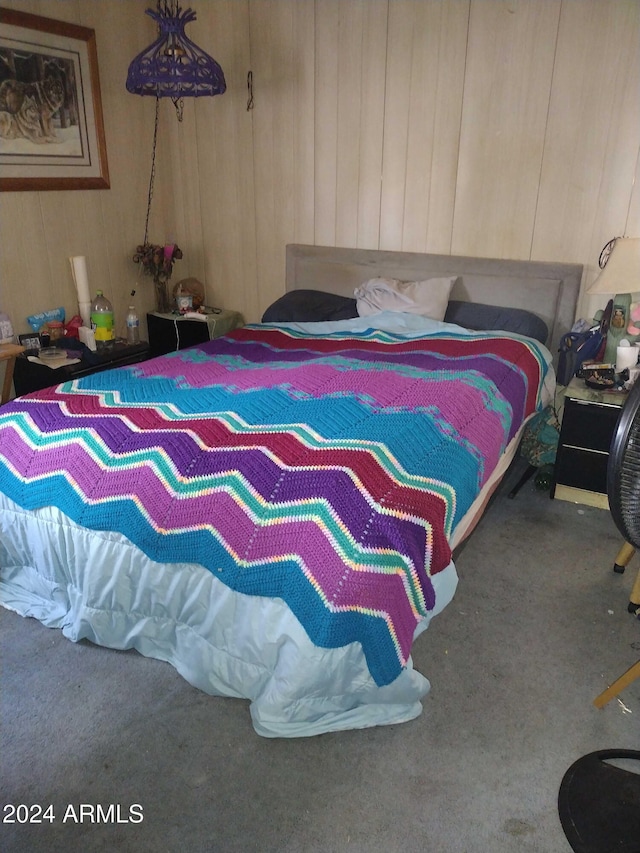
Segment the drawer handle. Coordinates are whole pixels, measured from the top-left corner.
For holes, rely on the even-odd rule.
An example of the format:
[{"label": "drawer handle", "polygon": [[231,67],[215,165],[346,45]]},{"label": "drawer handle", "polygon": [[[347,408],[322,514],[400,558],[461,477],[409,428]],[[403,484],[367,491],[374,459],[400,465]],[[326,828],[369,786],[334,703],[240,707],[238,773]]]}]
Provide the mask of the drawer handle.
[{"label": "drawer handle", "polygon": [[592,448],[587,448],[570,444],[563,444],[562,447],[576,450],[587,453],[594,453],[605,456],[609,456],[609,451],[605,451],[599,450]]}]

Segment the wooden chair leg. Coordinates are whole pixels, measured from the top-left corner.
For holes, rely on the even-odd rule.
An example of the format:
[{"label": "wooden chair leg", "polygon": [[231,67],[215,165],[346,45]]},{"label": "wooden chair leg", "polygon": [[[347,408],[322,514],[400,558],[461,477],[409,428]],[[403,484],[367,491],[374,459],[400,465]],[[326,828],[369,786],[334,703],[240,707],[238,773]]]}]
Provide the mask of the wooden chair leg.
[{"label": "wooden chair leg", "polygon": [[615,560],[614,567],[614,571],[618,573],[623,573],[626,567],[634,555],[635,549],[630,543],[625,542],[622,546]]},{"label": "wooden chair leg", "polygon": [[14,370],[15,361],[17,356],[24,351],[24,347],[8,343],[10,344],[0,344],[0,361],[6,362],[0,395],[0,406],[8,402],[10,397]]},{"label": "wooden chair leg", "polygon": [[15,362],[15,355],[14,357],[7,359],[5,368],[2,389],[0,399],[0,405],[3,405],[8,402],[10,398]]},{"label": "wooden chair leg", "polygon": [[601,708],[613,698],[617,696],[621,691],[635,680],[640,677],[640,660],[633,665],[609,687],[595,698],[593,703],[596,707]]},{"label": "wooden chair leg", "polygon": [[630,595],[629,608],[628,606],[629,612],[635,613],[640,616],[640,569],[639,569]]}]

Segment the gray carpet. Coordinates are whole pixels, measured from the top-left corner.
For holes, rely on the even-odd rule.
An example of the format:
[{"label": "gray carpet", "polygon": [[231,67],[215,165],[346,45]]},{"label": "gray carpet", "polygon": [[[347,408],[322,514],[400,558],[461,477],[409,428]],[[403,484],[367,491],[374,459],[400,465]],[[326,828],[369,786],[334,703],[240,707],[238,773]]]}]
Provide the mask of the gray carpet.
[{"label": "gray carpet", "polygon": [[[292,741],[260,739],[253,731],[246,702],[206,696],[187,684],[168,664],[64,639],[60,633],[0,610],[2,637],[2,803],[54,805],[54,822],[0,825],[5,851],[134,851],[138,853],[221,851],[300,853],[307,851],[417,851],[431,853],[571,853],[557,816],[557,792],[565,771],[579,756],[602,747],[640,747],[640,680],[599,711],[591,704],[596,695],[640,657],[640,623],[627,613],[628,598],[638,564],[637,555],[622,577],[610,570],[621,541],[608,512],[551,500],[528,483],[514,501],[505,496],[518,474],[514,471],[457,561],[461,581],[455,600],[416,643],[413,662],[433,683],[421,717],[407,724]],[[120,823],[75,822],[82,804],[120,805]],[[143,822],[126,822],[131,804],[142,806]]]}]

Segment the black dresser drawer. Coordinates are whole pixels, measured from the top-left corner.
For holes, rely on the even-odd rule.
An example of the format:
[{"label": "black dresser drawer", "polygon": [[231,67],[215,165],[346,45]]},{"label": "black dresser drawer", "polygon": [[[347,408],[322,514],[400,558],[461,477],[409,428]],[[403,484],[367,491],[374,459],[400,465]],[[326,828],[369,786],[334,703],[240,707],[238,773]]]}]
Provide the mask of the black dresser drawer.
[{"label": "black dresser drawer", "polygon": [[608,509],[607,474],[610,447],[621,410],[627,398],[626,392],[606,392],[588,388],[582,379],[574,378],[569,385],[564,401],[564,410],[555,464],[551,496],[559,499]]},{"label": "black dresser drawer", "polygon": [[180,315],[172,314],[161,314],[153,312],[147,314],[148,332],[151,356],[154,357],[203,343],[228,333],[238,327],[243,325],[243,318],[239,312],[228,309],[209,309],[210,314],[202,315],[202,319],[189,319]]},{"label": "black dresser drawer", "polygon": [[147,317],[150,352],[152,357],[163,355],[181,349],[206,342],[210,339],[209,330],[207,323],[199,320],[186,320],[178,316],[171,319],[148,312]]},{"label": "black dresser drawer", "polygon": [[607,494],[607,469],[609,454],[565,446],[564,446],[556,461],[555,478],[557,483],[574,488],[603,494]]},{"label": "black dresser drawer", "polygon": [[601,405],[573,400],[566,400],[560,439],[560,444],[564,446],[575,447],[600,451],[607,453],[609,450],[615,426],[620,413],[620,408],[616,406]]}]

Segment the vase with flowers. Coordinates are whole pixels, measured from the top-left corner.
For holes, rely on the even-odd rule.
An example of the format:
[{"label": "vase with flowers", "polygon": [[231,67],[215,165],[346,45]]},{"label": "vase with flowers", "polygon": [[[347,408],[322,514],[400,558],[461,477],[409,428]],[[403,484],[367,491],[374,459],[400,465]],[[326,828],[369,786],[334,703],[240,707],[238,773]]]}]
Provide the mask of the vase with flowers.
[{"label": "vase with flowers", "polygon": [[183,253],[176,244],[158,245],[145,242],[144,244],[137,246],[136,251],[133,257],[134,262],[141,264],[143,273],[153,277],[156,303],[156,311],[160,313],[169,313],[170,305],[167,290],[167,283],[171,277],[173,269],[173,265],[176,260],[182,259]]}]

